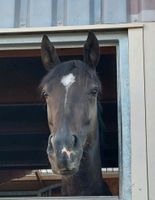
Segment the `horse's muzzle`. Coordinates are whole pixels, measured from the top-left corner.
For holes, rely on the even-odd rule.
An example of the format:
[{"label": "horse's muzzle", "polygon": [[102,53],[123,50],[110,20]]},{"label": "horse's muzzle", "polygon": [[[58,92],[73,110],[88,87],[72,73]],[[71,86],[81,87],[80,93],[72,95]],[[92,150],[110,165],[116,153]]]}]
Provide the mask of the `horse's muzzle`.
[{"label": "horse's muzzle", "polygon": [[75,160],[75,155],[71,155],[68,159],[68,157],[64,152],[63,155],[56,155],[58,156],[48,153],[48,158],[50,162],[51,166],[52,169],[55,174],[59,174],[64,176],[68,175],[72,175],[78,172],[79,168],[79,164],[78,163],[76,158]]},{"label": "horse's muzzle", "polygon": [[68,137],[68,140],[67,140],[62,137],[54,136],[50,136],[48,142],[47,152],[48,156],[53,172],[57,174],[66,175],[70,175],[74,174],[79,170],[79,166],[82,155],[82,151],[79,149],[81,149],[77,142],[79,140],[74,136]]},{"label": "horse's muzzle", "polygon": [[73,168],[72,170],[61,169],[59,172],[59,174],[61,174],[63,176],[68,176],[76,174],[78,170],[77,168]]}]

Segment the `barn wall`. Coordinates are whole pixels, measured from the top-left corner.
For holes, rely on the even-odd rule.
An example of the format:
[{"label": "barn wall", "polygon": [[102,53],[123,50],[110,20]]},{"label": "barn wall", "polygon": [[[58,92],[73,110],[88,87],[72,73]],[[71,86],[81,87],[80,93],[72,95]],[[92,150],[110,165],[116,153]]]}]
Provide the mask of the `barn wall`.
[{"label": "barn wall", "polygon": [[129,64],[130,86],[130,113],[131,117],[130,121],[131,125],[131,161],[132,193],[132,200],[140,199],[143,200],[148,200],[148,191],[147,184],[148,186],[147,177],[147,160],[146,139],[145,106],[145,102],[144,79],[144,60],[143,55],[144,57],[143,50],[143,28],[137,28],[133,29],[129,29],[128,33],[129,43]]},{"label": "barn wall", "polygon": [[155,2],[146,0],[102,0],[66,0],[46,0],[44,1],[40,0],[34,1],[36,0],[0,0],[0,19],[4,19],[0,21],[0,28],[26,27],[47,27],[51,26],[80,25],[96,24],[111,23],[117,23],[151,21],[155,21]]},{"label": "barn wall", "polygon": [[149,186],[148,184],[149,194],[149,200],[154,200],[155,194],[155,35],[154,37],[155,31],[155,23],[149,23],[144,25],[144,69],[145,87],[145,91],[146,111],[146,124],[147,138],[146,136],[147,144],[147,149],[148,169],[148,180]]},{"label": "barn wall", "polygon": [[[109,0],[104,2],[103,0],[77,0],[79,1],[73,0],[46,0],[44,1],[40,0],[34,1],[36,0],[0,0],[0,18],[4,17],[0,22],[0,28],[26,27],[47,27],[51,26],[80,25],[97,24],[108,23],[112,23],[127,22],[127,5],[126,0],[117,0],[117,3],[115,3],[115,0]],[[116,8],[120,12],[115,12]]]},{"label": "barn wall", "polygon": [[129,55],[130,77],[131,111],[131,156],[132,178],[132,194],[133,200],[141,199],[142,200],[154,200],[155,192],[155,153],[155,108],[154,104],[155,100],[155,51],[155,39],[154,35],[155,31],[155,22],[150,23],[145,23],[143,27],[134,27],[128,28],[129,48]]},{"label": "barn wall", "polygon": [[155,130],[155,72],[155,39],[154,35],[155,31],[155,23],[154,22],[150,23],[145,23],[142,28],[129,29],[128,33],[129,43],[129,55],[130,77],[130,90],[131,112],[131,162],[132,184],[132,199],[134,200],[138,199],[145,200],[154,200],[155,192],[154,187],[155,189]]}]

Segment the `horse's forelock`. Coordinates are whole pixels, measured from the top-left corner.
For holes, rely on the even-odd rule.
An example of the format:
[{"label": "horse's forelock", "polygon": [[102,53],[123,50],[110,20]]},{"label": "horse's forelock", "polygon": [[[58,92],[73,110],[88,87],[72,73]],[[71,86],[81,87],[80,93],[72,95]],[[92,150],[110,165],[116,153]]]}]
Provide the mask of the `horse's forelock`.
[{"label": "horse's forelock", "polygon": [[88,65],[83,62],[79,60],[71,60],[73,61],[69,61],[58,64],[57,66],[50,71],[48,73],[43,79],[40,85],[40,88],[44,88],[45,85],[48,85],[49,87],[53,80],[60,79],[64,76],[69,74],[70,73],[75,73],[73,74],[77,76],[79,75],[83,77],[83,80],[85,80],[87,76],[88,77],[96,82],[99,86],[100,89],[100,82],[97,76],[95,71],[91,69]]}]

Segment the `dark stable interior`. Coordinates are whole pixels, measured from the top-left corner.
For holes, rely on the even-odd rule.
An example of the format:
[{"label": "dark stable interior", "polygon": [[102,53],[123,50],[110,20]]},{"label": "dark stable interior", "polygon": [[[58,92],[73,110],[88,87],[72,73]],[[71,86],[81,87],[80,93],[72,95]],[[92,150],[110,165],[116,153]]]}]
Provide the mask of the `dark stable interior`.
[{"label": "dark stable interior", "polygon": [[[39,53],[35,54],[31,53],[22,56],[17,54],[9,57],[5,52],[5,56],[0,58],[0,169],[35,169],[50,168],[46,153],[47,140],[49,133],[46,112],[46,105],[40,96],[39,85],[42,78],[46,73],[46,72],[42,65]],[[101,56],[99,64],[97,68],[97,72],[102,84],[102,92],[99,98],[102,105],[104,126],[103,140],[101,145],[102,165],[103,168],[109,168],[118,167],[118,137],[117,102],[116,60],[116,47],[101,48]],[[82,49],[74,49],[74,51],[71,49],[66,50],[62,49],[59,53],[62,61],[76,59],[82,59]]]}]

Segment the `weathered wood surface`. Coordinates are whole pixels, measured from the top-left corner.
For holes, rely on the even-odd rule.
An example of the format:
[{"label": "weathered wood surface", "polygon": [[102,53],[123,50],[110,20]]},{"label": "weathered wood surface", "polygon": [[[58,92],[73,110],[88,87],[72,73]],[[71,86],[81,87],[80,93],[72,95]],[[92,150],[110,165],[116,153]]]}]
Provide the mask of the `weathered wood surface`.
[{"label": "weathered wood surface", "polygon": [[26,175],[27,174],[31,173],[31,171],[27,170],[1,170],[0,173],[0,184],[4,184],[2,183],[7,182],[11,180],[12,179],[16,178],[20,178]]}]

